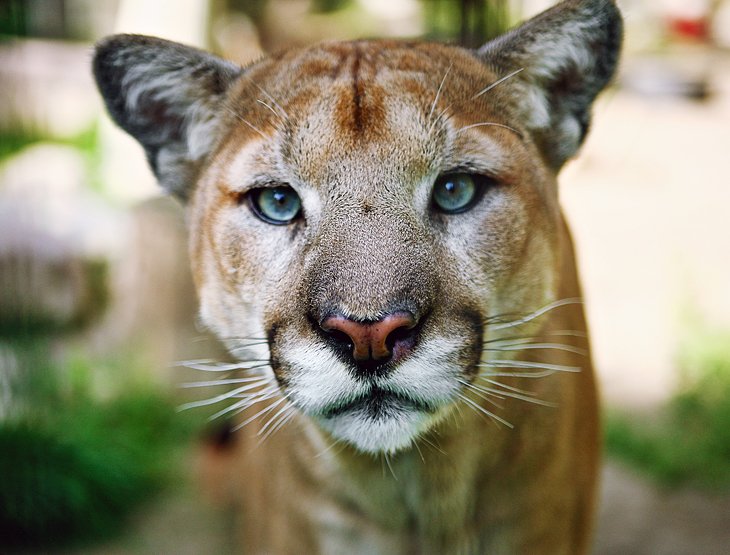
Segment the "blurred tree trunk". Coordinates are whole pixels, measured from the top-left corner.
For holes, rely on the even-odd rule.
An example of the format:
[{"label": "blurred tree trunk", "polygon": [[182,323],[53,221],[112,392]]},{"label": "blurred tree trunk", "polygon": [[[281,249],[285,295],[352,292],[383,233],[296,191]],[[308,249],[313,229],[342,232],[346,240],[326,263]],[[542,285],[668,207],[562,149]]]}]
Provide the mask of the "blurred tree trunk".
[{"label": "blurred tree trunk", "polygon": [[501,34],[510,27],[510,9],[516,2],[507,0],[459,0],[457,4],[451,0],[424,0],[429,35],[436,39],[456,41],[462,46],[474,48]]}]

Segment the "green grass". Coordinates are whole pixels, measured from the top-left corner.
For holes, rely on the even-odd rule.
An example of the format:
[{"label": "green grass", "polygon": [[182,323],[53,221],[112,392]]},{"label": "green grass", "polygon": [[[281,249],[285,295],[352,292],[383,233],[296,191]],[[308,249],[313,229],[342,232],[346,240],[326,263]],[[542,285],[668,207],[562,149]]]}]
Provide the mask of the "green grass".
[{"label": "green grass", "polygon": [[681,373],[680,388],[667,405],[651,419],[614,411],[606,414],[605,437],[608,454],[631,465],[650,476],[661,485],[673,487],[687,485],[711,489],[730,489],[730,334],[704,331],[692,335],[684,344],[679,358]]}]

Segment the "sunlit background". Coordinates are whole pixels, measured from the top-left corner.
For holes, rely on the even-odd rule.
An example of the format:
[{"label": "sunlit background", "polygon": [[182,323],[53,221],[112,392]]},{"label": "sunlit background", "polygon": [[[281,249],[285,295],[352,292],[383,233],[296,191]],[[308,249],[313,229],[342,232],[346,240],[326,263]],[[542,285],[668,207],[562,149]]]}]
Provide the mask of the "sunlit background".
[{"label": "sunlit background", "polygon": [[[5,0],[0,2],[0,551],[87,553],[225,553],[231,551],[230,523],[202,500],[193,470],[200,448],[196,438],[214,428],[205,421],[215,407],[176,411],[182,405],[213,394],[183,384],[204,379],[184,363],[201,359],[224,360],[222,348],[195,323],[196,300],[188,269],[183,208],[159,192],[139,146],[110,123],[93,86],[89,66],[93,41],[115,32],[147,33],[202,47],[245,65],[272,50],[329,39],[387,36],[444,40],[475,46],[553,2],[540,0]],[[730,177],[730,0],[622,0],[627,32],[621,75],[596,105],[593,129],[580,156],[561,175],[561,197],[575,234],[604,405],[607,456],[594,554],[721,554],[730,543]]]}]

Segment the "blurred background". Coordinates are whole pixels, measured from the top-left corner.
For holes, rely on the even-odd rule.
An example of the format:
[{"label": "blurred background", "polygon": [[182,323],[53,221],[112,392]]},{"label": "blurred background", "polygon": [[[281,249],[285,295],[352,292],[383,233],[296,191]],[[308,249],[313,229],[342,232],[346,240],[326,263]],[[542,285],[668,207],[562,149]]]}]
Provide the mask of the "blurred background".
[{"label": "blurred background", "polygon": [[[159,192],[139,146],[110,123],[95,90],[89,68],[93,41],[117,31],[151,34],[203,47],[245,65],[269,51],[323,40],[382,36],[444,40],[474,47],[554,2],[541,0],[0,0],[0,553],[231,553],[231,522],[202,501],[192,476],[199,450],[195,444],[216,406],[178,411],[179,406],[215,395],[184,384],[206,378],[189,367],[202,360],[226,360],[222,348],[196,324],[196,301],[188,267],[183,209]],[[606,458],[594,554],[726,554],[730,543],[730,24],[730,0],[619,0],[627,23],[624,56],[619,78],[596,104],[593,129],[579,158],[563,169],[560,194],[575,235],[604,402]]]}]

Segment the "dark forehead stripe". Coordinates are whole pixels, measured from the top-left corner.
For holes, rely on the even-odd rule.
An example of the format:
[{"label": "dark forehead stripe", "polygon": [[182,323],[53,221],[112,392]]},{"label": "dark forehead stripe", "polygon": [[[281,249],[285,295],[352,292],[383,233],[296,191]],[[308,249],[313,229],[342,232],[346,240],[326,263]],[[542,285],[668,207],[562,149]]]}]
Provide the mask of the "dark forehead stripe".
[{"label": "dark forehead stripe", "polygon": [[362,55],[362,51],[356,45],[353,52],[352,70],[351,79],[352,79],[353,101],[353,120],[355,132],[359,135],[362,131],[363,124],[362,115],[362,108],[363,84],[361,80],[360,73]]},{"label": "dark forehead stripe", "polygon": [[339,128],[355,140],[365,138],[381,129],[385,119],[385,92],[381,85],[377,83],[378,64],[380,61],[379,50],[368,43],[352,42],[329,51],[337,57],[337,62],[331,73],[335,82],[340,81],[341,87],[333,87],[336,95],[335,116]]}]

